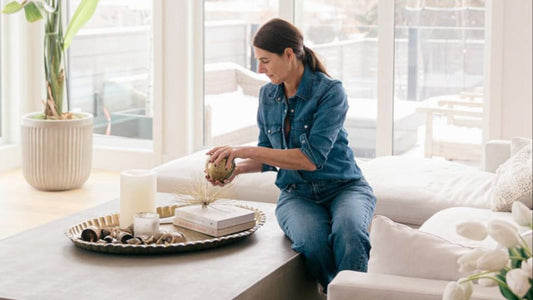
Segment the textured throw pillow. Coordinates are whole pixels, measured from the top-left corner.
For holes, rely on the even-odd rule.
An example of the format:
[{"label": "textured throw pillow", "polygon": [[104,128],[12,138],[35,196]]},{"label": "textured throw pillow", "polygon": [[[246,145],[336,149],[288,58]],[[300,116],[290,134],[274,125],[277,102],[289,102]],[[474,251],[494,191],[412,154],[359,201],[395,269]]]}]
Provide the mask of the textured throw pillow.
[{"label": "textured throw pillow", "polygon": [[513,201],[521,201],[532,210],[532,145],[530,141],[497,169],[496,174],[494,178],[492,190],[491,208],[495,211],[511,211]]},{"label": "textured throw pillow", "polygon": [[397,223],[383,216],[377,216],[373,219],[370,236],[372,247],[368,267],[368,273],[378,273],[431,279],[446,280],[456,280],[466,275],[459,272],[459,265],[457,261],[460,256],[471,250],[471,248],[461,246],[453,243],[434,235],[416,230],[405,225]]},{"label": "textured throw pillow", "polygon": [[516,154],[525,147],[532,144],[532,140],[527,138],[521,137],[513,137],[512,139],[511,137],[510,152],[510,156],[514,156]]}]

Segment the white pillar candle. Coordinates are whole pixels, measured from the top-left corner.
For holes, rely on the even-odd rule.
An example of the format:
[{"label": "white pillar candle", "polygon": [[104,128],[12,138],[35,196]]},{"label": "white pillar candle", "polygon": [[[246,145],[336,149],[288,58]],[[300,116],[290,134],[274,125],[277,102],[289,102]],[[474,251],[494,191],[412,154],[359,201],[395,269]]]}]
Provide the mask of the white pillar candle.
[{"label": "white pillar candle", "polygon": [[136,213],[143,212],[156,212],[155,205],[156,183],[156,172],[151,170],[135,169],[121,172],[120,189],[120,212],[119,217],[120,227],[123,228],[127,227],[133,224],[134,216]]}]

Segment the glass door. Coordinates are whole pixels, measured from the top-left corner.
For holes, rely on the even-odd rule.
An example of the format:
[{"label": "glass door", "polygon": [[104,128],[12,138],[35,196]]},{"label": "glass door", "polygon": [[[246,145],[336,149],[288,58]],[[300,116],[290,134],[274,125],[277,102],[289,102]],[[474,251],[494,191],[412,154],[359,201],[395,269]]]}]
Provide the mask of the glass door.
[{"label": "glass door", "polygon": [[363,1],[343,0],[334,1],[322,0],[303,0],[297,8],[301,10],[297,25],[302,31],[306,45],[317,52],[325,65],[329,74],[335,78],[341,80],[347,93],[350,107],[346,117],[345,126],[348,133],[349,143],[358,158],[372,158],[376,156],[377,96],[377,68],[378,46],[377,28],[378,24],[378,0],[367,0]]},{"label": "glass door", "polygon": [[482,155],[483,84],[485,2],[480,0],[408,1],[395,1],[395,41],[394,98],[394,138],[393,142],[394,154],[442,158],[477,165]]}]

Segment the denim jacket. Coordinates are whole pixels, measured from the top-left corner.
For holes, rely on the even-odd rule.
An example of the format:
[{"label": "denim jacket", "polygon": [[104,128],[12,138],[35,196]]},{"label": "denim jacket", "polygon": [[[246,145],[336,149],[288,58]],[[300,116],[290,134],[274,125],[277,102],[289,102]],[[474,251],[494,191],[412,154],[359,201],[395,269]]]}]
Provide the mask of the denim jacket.
[{"label": "denim jacket", "polygon": [[[314,72],[306,65],[304,73],[295,96],[289,99],[288,104],[285,99],[283,83],[278,85],[268,83],[260,89],[257,119],[259,130],[258,146],[276,149],[285,149],[298,148],[317,166],[315,171],[292,170],[278,169],[268,165],[263,165],[262,171],[278,171],[276,185],[282,190],[288,185],[331,180],[359,180],[362,176],[361,171],[355,162],[353,153],[348,144],[347,133],[343,126],[348,108],[347,97],[340,81],[332,79],[320,72]],[[288,113],[291,126],[289,137],[285,138],[284,120]]]}]

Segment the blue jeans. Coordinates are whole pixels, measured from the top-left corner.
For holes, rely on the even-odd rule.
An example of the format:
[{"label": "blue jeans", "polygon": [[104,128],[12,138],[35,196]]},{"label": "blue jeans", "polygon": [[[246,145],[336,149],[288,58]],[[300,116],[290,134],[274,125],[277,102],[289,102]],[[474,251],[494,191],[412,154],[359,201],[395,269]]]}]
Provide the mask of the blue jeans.
[{"label": "blue jeans", "polygon": [[370,249],[370,244],[368,230],[374,211],[376,201],[372,189],[362,177],[360,180],[341,181],[337,180],[316,182],[303,184],[291,184],[281,192],[276,209],[276,216],[280,226],[292,243],[292,249],[303,254],[306,267],[313,277],[326,289],[331,280],[342,270],[353,270],[366,272]]}]

